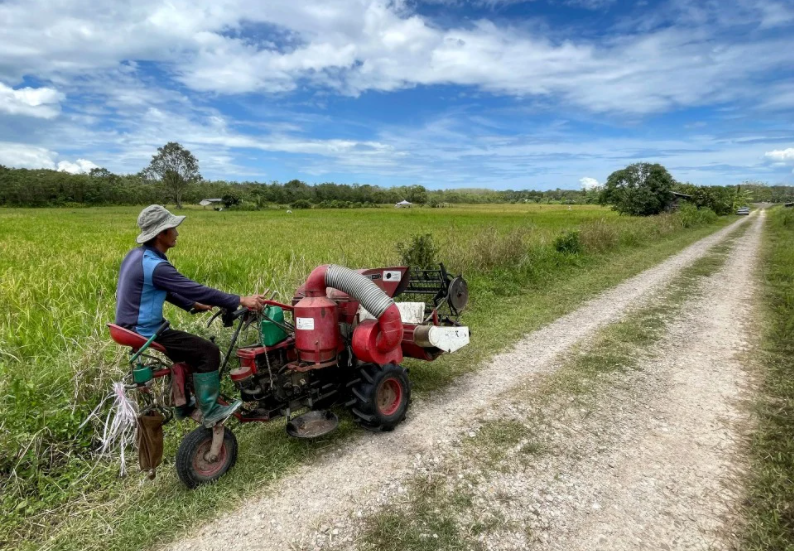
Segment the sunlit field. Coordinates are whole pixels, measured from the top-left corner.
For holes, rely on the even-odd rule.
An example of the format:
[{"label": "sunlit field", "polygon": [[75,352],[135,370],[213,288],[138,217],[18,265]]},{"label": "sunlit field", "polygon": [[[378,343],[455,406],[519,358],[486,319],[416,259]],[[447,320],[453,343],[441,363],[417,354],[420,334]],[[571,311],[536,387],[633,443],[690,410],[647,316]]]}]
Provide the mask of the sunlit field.
[{"label": "sunlit field", "polygon": [[[348,420],[321,444],[288,441],[280,424],[236,429],[241,442],[240,461],[234,471],[217,484],[191,493],[180,486],[169,464],[180,434],[192,428],[187,425],[169,425],[165,462],[156,481],[141,484],[135,469],[128,479],[117,479],[118,463],[94,458],[94,426],[78,427],[124,371],[124,351],[110,341],[105,325],[114,319],[116,275],[122,258],[135,244],[137,207],[76,209],[0,209],[0,545],[37,547],[44,537],[56,548],[90,549],[133,548],[167,540],[173,532],[213,513],[214,504],[233,496],[246,495],[327,446],[356,432]],[[411,363],[411,377],[420,401],[522,334],[560,315],[596,292],[648,266],[727,222],[680,214],[639,219],[619,216],[601,206],[525,205],[456,206],[447,208],[316,210],[233,212],[187,209],[176,248],[168,254],[173,264],[188,277],[229,292],[246,294],[273,289],[286,300],[316,265],[333,262],[354,268],[386,266],[401,263],[396,245],[418,234],[431,234],[449,271],[464,273],[470,284],[470,307],[463,320],[473,328],[473,344],[462,353],[432,364]],[[166,315],[175,327],[203,334],[221,334],[220,328],[206,330],[201,319],[167,305]]]}]

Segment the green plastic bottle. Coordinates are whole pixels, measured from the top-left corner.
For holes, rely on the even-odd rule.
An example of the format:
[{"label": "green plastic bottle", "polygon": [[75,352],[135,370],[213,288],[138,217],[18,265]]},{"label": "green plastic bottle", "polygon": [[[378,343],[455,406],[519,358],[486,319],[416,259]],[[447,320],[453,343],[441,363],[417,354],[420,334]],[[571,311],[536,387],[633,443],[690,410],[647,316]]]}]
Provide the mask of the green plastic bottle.
[{"label": "green plastic bottle", "polygon": [[264,346],[272,346],[281,342],[289,336],[284,330],[269,319],[271,319],[283,324],[284,320],[284,314],[282,308],[275,306],[266,306],[264,310],[265,315],[268,319],[263,318],[260,325],[261,339]]}]

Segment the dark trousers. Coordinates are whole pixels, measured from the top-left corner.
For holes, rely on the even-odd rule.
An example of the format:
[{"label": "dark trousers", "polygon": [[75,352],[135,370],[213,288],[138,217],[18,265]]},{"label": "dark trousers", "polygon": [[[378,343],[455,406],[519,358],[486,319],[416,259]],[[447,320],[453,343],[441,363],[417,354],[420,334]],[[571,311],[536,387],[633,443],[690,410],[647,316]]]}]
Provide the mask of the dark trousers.
[{"label": "dark trousers", "polygon": [[166,354],[173,362],[185,362],[194,373],[206,373],[218,370],[220,365],[220,352],[218,346],[207,340],[183,331],[168,329],[161,334],[155,341],[163,346],[166,350]]}]

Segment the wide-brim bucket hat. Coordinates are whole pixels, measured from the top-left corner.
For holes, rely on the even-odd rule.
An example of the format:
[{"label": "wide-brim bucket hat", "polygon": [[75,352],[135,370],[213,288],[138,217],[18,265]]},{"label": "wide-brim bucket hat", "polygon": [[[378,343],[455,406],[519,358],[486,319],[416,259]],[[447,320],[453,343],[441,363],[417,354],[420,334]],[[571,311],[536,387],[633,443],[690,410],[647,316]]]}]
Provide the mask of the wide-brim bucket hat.
[{"label": "wide-brim bucket hat", "polygon": [[179,226],[186,217],[174,215],[162,206],[158,205],[150,205],[140,212],[137,223],[142,232],[136,238],[137,243],[142,244],[154,238],[162,231]]}]

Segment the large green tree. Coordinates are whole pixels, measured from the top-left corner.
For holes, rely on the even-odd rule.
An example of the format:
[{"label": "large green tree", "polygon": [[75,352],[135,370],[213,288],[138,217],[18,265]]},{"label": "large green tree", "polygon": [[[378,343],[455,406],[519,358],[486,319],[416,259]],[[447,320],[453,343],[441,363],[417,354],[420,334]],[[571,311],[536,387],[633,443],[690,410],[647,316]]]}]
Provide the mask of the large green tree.
[{"label": "large green tree", "polygon": [[201,180],[198,161],[194,155],[177,142],[170,142],[159,148],[144,172],[147,178],[160,181],[176,204],[176,208],[182,208],[182,197],[190,185]]},{"label": "large green tree", "polygon": [[600,203],[612,205],[614,209],[623,214],[642,216],[652,215],[661,213],[672,204],[673,198],[672,189],[676,182],[664,167],[660,164],[636,163],[610,174],[599,196]]}]

